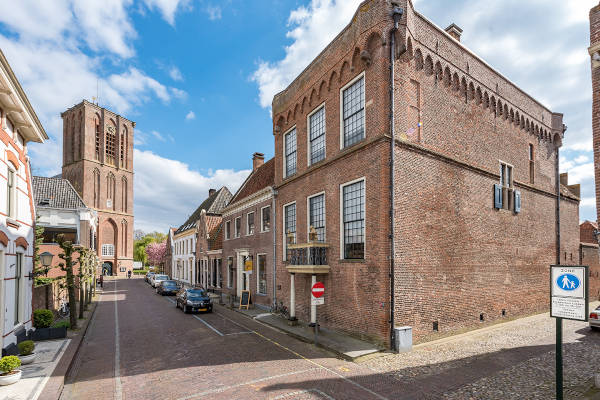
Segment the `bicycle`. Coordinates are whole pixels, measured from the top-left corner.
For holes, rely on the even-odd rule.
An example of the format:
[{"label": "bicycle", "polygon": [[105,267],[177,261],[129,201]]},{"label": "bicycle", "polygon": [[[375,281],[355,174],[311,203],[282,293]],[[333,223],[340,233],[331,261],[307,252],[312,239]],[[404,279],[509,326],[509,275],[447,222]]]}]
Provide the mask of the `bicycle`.
[{"label": "bicycle", "polygon": [[70,315],[70,308],[68,303],[64,298],[60,300],[60,305],[57,311],[59,315],[59,316],[64,318]]},{"label": "bicycle", "polygon": [[272,313],[276,313],[281,314],[284,318],[289,319],[290,316],[288,308],[285,306],[283,302],[279,302],[279,304],[275,303],[271,306],[270,311]]}]

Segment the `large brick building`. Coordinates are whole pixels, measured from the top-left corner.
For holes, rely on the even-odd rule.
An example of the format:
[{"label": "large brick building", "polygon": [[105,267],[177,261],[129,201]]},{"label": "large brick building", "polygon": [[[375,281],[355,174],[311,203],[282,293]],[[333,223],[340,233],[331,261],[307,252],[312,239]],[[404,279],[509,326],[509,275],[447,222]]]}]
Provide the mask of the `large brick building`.
[{"label": "large brick building", "polygon": [[97,247],[102,265],[102,273],[109,275],[124,275],[133,268],[133,139],[135,123],[109,110],[84,100],[61,114],[63,121],[63,158],[62,177],[70,181],[81,197],[84,203],[98,212],[98,224]]},{"label": "large brick building", "polygon": [[320,324],[391,344],[393,326],[411,326],[417,341],[509,316],[523,315],[548,308],[548,267],[559,260],[569,265],[579,262],[578,187],[558,178],[558,153],[565,131],[561,115],[548,109],[486,63],[460,42],[461,29],[452,24],[444,31],[416,11],[410,1],[369,0],[362,2],[349,24],[285,90],[275,96],[272,105],[275,146],[275,186],[277,192],[277,283],[282,285],[277,296],[289,303],[295,293],[295,313],[299,319],[309,320],[311,311],[309,289],[316,278],[326,286],[325,304],[318,308]]}]

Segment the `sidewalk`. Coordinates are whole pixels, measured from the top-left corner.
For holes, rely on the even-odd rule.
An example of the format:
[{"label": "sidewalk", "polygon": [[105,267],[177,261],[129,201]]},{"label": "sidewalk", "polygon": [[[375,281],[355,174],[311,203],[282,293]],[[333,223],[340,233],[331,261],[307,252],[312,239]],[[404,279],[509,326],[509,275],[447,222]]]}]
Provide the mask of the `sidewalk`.
[{"label": "sidewalk", "polygon": [[[317,345],[331,352],[344,359],[351,361],[355,361],[360,358],[368,355],[377,353],[384,350],[384,347],[379,347],[371,343],[357,339],[336,331],[320,328],[318,332],[318,338]],[[280,330],[297,339],[309,343],[314,343],[315,336],[314,329],[298,321],[298,325],[292,326],[288,325],[288,320],[277,314],[270,313],[256,308],[246,310],[244,309],[234,308],[233,310],[255,320]]]}]

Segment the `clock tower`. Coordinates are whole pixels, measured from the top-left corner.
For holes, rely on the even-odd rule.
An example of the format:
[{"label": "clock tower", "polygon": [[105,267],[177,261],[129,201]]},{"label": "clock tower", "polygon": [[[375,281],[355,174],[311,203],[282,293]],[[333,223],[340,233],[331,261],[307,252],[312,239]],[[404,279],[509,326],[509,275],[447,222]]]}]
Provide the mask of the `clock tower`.
[{"label": "clock tower", "polygon": [[84,100],[61,114],[63,121],[63,158],[62,177],[70,181],[87,206],[97,210],[99,218],[97,236],[90,241],[96,244],[96,250],[102,264],[102,273],[110,275],[125,275],[133,266],[133,138],[135,123],[109,110]]}]

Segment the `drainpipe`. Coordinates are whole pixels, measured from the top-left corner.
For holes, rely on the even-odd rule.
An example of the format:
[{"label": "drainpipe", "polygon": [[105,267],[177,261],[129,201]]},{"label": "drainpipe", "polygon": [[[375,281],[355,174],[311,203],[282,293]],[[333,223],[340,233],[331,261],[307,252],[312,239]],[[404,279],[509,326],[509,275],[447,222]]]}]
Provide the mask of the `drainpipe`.
[{"label": "drainpipe", "polygon": [[395,88],[395,76],[394,72],[395,52],[395,33],[397,32],[404,10],[400,7],[394,6],[392,12],[392,16],[394,20],[394,25],[390,33],[390,67],[390,85],[389,89],[390,95],[390,103],[389,118],[391,139],[390,144],[390,226],[390,270],[389,274],[390,286],[390,316],[389,320],[390,326],[390,345],[391,349],[395,349],[394,313],[395,305],[395,282],[394,278],[395,274],[395,232],[394,217],[395,213],[394,200],[395,176],[395,120],[394,116]]},{"label": "drainpipe", "polygon": [[272,200],[272,206],[271,204],[272,214],[271,227],[273,234],[273,278],[272,276],[273,284],[273,308],[275,308],[277,304],[276,297],[277,299],[277,292],[276,281],[277,283],[276,274],[276,267],[277,263],[276,250],[276,241],[277,237],[276,230],[277,223],[276,222],[276,213],[275,200],[277,195],[277,191],[271,186]]},{"label": "drainpipe", "polygon": [[559,161],[559,148],[557,145],[556,152],[556,163],[555,167],[556,183],[556,190],[557,194],[556,203],[556,264],[559,265],[561,261],[560,257],[561,247],[560,221],[560,202],[561,198],[560,189],[560,184]]}]

